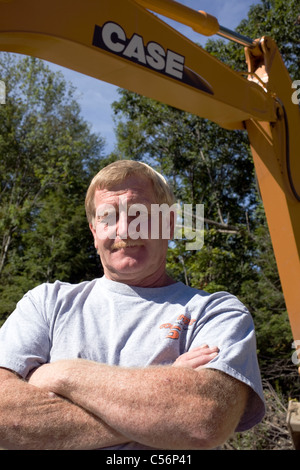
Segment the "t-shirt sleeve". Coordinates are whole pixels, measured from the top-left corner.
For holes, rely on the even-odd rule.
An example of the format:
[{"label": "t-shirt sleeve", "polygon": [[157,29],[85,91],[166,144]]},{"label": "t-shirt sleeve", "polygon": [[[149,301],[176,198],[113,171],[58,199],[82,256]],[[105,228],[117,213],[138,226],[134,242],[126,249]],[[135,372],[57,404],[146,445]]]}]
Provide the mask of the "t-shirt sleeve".
[{"label": "t-shirt sleeve", "polygon": [[265,406],[261,378],[257,356],[255,331],[252,317],[244,305],[235,297],[226,293],[216,293],[211,296],[206,306],[204,313],[199,320],[194,330],[193,337],[189,349],[205,344],[212,346],[218,346],[219,350],[218,356],[203,367],[216,369],[228,374],[246,384],[250,387],[250,393],[246,409],[241,419],[236,431],[245,431],[261,421],[265,413]]},{"label": "t-shirt sleeve", "polygon": [[14,371],[25,378],[31,370],[47,362],[49,357],[50,344],[49,335],[49,330],[42,300],[42,293],[46,286],[42,285],[28,292],[19,302],[14,312],[8,318],[0,330],[0,366]]}]

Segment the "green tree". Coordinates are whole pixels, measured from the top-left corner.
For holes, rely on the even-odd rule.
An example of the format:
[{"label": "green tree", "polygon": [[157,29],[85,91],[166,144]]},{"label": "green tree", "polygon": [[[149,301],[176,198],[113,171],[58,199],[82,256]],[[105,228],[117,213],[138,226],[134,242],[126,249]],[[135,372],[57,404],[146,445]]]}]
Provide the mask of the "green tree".
[{"label": "green tree", "polygon": [[90,132],[89,126],[80,115],[80,109],[74,97],[74,88],[66,83],[61,74],[51,72],[47,65],[38,59],[2,53],[0,57],[0,77],[6,84],[6,104],[0,107],[0,166],[1,180],[0,203],[0,314],[3,318],[10,313],[16,302],[28,289],[41,282],[58,279],[75,282],[92,277],[96,274],[96,259],[84,211],[84,197],[89,182],[94,174],[104,163],[103,153],[104,142],[102,138]]}]

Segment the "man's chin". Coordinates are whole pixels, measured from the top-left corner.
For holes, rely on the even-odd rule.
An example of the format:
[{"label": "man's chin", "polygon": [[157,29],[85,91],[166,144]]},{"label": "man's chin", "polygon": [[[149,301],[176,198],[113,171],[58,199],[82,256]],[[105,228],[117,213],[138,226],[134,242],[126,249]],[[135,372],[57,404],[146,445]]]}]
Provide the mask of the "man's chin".
[{"label": "man's chin", "polygon": [[128,249],[123,249],[114,254],[116,254],[114,261],[110,266],[110,270],[116,274],[121,276],[126,274],[131,275],[129,274],[142,273],[146,271],[146,265],[145,260],[143,256],[138,256],[138,253],[128,253]]}]

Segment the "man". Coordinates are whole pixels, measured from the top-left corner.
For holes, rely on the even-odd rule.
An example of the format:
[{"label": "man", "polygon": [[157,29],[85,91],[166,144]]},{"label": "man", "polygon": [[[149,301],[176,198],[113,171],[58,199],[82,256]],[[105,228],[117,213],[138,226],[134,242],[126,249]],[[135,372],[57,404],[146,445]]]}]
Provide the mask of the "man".
[{"label": "man", "polygon": [[[154,204],[172,204],[174,200],[171,190],[161,176],[144,163],[122,160],[109,165],[98,173],[92,181],[86,196],[86,211],[95,246],[100,256],[104,271],[102,278],[76,285],[59,282],[39,286],[25,295],[0,331],[0,446],[11,449],[210,449],[220,446],[235,430],[247,430],[260,421],[264,413],[263,395],[256,355],[255,339],[252,320],[246,308],[233,296],[227,293],[207,294],[175,281],[166,274],[166,255],[169,242],[162,229],[162,217],[155,221],[150,215]],[[171,238],[174,228],[174,219],[170,211],[167,217]],[[157,223],[160,236],[151,238],[152,228]]]}]

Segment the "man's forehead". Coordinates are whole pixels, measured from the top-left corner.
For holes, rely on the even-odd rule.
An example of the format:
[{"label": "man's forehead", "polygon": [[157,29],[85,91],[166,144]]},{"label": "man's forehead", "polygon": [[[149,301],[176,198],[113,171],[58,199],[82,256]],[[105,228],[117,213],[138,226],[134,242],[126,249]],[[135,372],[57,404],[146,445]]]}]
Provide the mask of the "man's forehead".
[{"label": "man's forehead", "polygon": [[96,205],[100,203],[117,203],[121,200],[135,201],[154,202],[155,197],[154,195],[152,183],[148,178],[135,178],[133,179],[129,178],[120,183],[114,185],[107,188],[99,189],[95,190],[95,199]]}]

